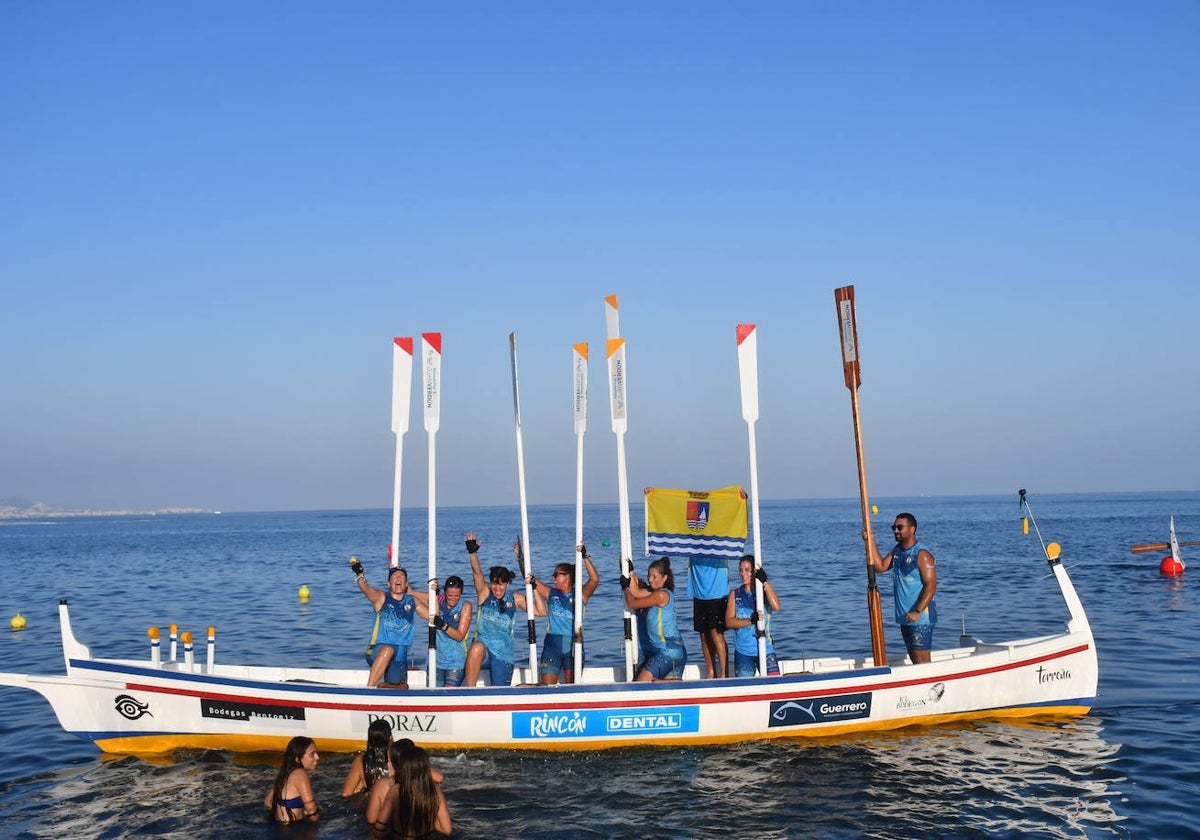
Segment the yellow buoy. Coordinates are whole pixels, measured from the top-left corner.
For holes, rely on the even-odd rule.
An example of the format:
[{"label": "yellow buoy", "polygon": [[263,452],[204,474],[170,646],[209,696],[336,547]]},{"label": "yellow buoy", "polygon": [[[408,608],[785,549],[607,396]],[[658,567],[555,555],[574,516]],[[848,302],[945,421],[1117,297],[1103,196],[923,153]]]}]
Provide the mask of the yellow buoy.
[{"label": "yellow buoy", "polygon": [[306,584],[302,584],[299,588],[298,593],[299,600],[303,603],[308,601],[311,593],[309,588]]},{"label": "yellow buoy", "polygon": [[26,620],[19,612],[10,620],[10,629],[16,631],[24,630],[26,627]]},{"label": "yellow buoy", "polygon": [[872,505],[871,510],[872,515],[878,515],[879,510],[877,506],[878,505]]},{"label": "yellow buoy", "polygon": [[1022,517],[1022,531],[1023,535],[1029,535],[1029,522],[1028,517]]}]

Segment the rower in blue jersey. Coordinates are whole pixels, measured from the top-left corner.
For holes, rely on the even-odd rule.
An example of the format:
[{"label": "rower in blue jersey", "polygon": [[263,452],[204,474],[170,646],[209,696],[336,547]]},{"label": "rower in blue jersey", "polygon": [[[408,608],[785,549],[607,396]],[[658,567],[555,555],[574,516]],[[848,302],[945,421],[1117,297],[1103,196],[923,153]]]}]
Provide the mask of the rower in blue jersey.
[{"label": "rower in blue jersey", "polygon": [[767,676],[779,675],[780,671],[771,635],[771,618],[773,613],[780,611],[782,605],[763,568],[755,569],[754,555],[746,555],[738,562],[741,585],[729,593],[726,614],[726,626],[734,631],[734,677],[750,677],[758,673],[757,600],[754,590],[755,580],[762,588],[765,611],[764,624]]},{"label": "rower in blue jersey", "polygon": [[370,667],[368,685],[394,688],[407,687],[407,665],[409,649],[413,639],[413,620],[417,615],[427,619],[428,613],[423,605],[415,600],[409,590],[407,574],[402,566],[394,566],[388,572],[388,590],[376,589],[367,582],[362,564],[353,556],[350,561],[351,570],[355,572],[359,589],[372,605],[377,616],[366,653]]},{"label": "rower in blue jersey", "polygon": [[644,681],[681,678],[687,661],[687,653],[677,627],[674,593],[674,580],[669,557],[660,557],[649,564],[646,583],[639,580],[635,574],[621,577],[626,605],[636,612],[643,662],[635,680]]},{"label": "rower in blue jersey", "polygon": [[489,668],[492,686],[510,686],[514,667],[514,647],[513,632],[517,610],[527,611],[525,593],[509,593],[508,588],[515,576],[511,570],[503,566],[492,566],[486,579],[483,574],[478,554],[480,545],[475,532],[468,532],[464,539],[471,563],[473,578],[478,600],[475,639],[468,648],[465,667],[465,686],[475,686],[482,668]]},{"label": "rower in blue jersey", "polygon": [[[575,616],[575,566],[571,563],[558,563],[552,575],[553,584],[549,585],[532,576],[530,581],[535,593],[535,615],[548,615],[548,626],[539,663],[539,673],[541,684],[573,683],[575,679],[575,665],[573,651]],[[599,576],[584,545],[580,544],[576,549],[582,556],[588,573],[581,590],[583,604],[587,603],[599,583]]]},{"label": "rower in blue jersey", "polygon": [[[435,687],[460,687],[464,681],[466,656],[470,641],[470,630],[474,607],[471,602],[462,598],[464,586],[462,578],[452,574],[446,581],[444,589],[437,594],[436,603],[437,607],[433,622],[438,633],[436,648]],[[428,593],[413,591],[414,598],[423,606],[427,603]]]}]

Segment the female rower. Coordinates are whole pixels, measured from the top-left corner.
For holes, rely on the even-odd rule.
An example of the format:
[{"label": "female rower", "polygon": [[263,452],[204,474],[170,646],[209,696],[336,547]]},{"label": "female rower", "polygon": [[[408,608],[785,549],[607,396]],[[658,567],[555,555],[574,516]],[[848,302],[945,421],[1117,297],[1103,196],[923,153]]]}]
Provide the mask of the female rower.
[{"label": "female rower", "polygon": [[318,762],[319,756],[314,740],[305,736],[295,736],[287,745],[281,767],[275,781],[264,799],[264,806],[269,809],[273,818],[282,824],[308,820],[319,820],[322,811],[316,803],[310,777]]},{"label": "female rower", "polygon": [[765,610],[764,624],[767,676],[778,676],[780,671],[770,632],[771,614],[781,610],[780,601],[773,586],[768,580],[765,570],[760,567],[756,571],[754,555],[746,555],[739,561],[739,573],[742,584],[729,593],[726,614],[726,626],[734,632],[734,677],[752,677],[758,672],[758,646],[756,627],[758,616],[753,584],[756,579],[762,587]]},{"label": "female rower", "polygon": [[634,573],[621,579],[626,605],[637,613],[638,631],[644,659],[636,681],[646,681],[681,678],[687,659],[686,649],[677,628],[674,597],[674,581],[669,556],[652,560],[648,567],[646,585]]},{"label": "female rower", "polygon": [[[575,666],[573,652],[575,612],[575,565],[571,563],[558,563],[552,576],[553,587],[532,576],[530,582],[536,592],[535,613],[549,615],[548,627],[539,664],[541,684],[557,684],[561,678],[562,683],[573,683]],[[582,587],[582,598],[585,605],[599,584],[599,576],[584,545],[580,544],[576,549],[582,554],[587,572],[587,577]]]},{"label": "female rower", "polygon": [[[516,610],[528,611],[524,593],[508,593],[508,587],[516,575],[503,565],[490,567],[488,579],[483,576],[478,555],[480,545],[474,531],[465,535],[465,543],[470,559],[479,608],[476,624],[476,638],[468,650],[465,668],[465,686],[474,687],[482,668],[489,667],[492,686],[507,686],[511,683],[514,666],[514,649],[513,634]],[[513,547],[519,552],[519,544]]]}]

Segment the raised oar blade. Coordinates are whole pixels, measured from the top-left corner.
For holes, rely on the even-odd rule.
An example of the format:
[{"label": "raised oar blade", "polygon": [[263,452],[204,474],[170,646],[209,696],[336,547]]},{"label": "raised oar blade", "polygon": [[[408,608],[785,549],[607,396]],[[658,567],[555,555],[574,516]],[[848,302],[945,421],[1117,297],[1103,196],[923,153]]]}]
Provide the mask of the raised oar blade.
[{"label": "raised oar blade", "polygon": [[422,333],[423,368],[422,398],[424,425],[428,438],[428,513],[427,517],[428,571],[429,588],[428,599],[430,617],[429,642],[429,654],[427,668],[427,685],[432,686],[436,683],[436,630],[432,625],[432,616],[436,614],[437,596],[432,584],[437,577],[436,548],[436,434],[440,426],[440,392],[442,349],[442,334],[438,332]]},{"label": "raised oar blade", "polygon": [[835,299],[838,309],[841,344],[845,383],[848,388],[854,389],[861,385],[861,374],[858,355],[858,343],[855,310],[855,302],[854,287],[851,285],[835,289]]},{"label": "raised oar blade", "polygon": [[529,654],[529,667],[532,675],[536,673],[537,661],[533,587],[530,581],[533,567],[532,562],[532,553],[529,540],[528,507],[527,503],[519,388],[518,358],[516,333],[512,332],[509,336],[514,408],[516,450],[519,492],[519,508],[521,523],[520,541],[524,563],[522,574],[525,579],[525,589]]},{"label": "raised oar blade", "polygon": [[393,343],[393,369],[391,426],[396,438],[392,526],[389,547],[389,567],[399,566],[399,530],[400,522],[403,437],[408,430],[411,410],[411,390],[413,359],[413,337],[395,337]]},{"label": "raised oar blade", "polygon": [[606,313],[606,339],[610,339],[620,338],[618,299],[616,293],[605,297]]},{"label": "raised oar blade", "polygon": [[[627,428],[626,405],[625,341],[619,338],[608,338],[606,345],[612,429],[616,437],[617,450],[618,497],[621,549],[619,563],[620,574],[626,576],[632,574],[632,544],[627,473],[624,438]],[[623,619],[625,650],[626,680],[634,681],[635,646],[632,615],[627,606],[623,606]],[[615,308],[615,296],[612,303]]]},{"label": "raised oar blade", "polygon": [[626,385],[625,340],[620,338],[607,340],[607,359],[609,382],[610,408],[613,433],[624,434],[627,429],[626,400]]},{"label": "raised oar blade", "polygon": [[576,436],[586,434],[587,418],[588,378],[588,344],[584,342],[573,345],[574,419],[574,428]]},{"label": "raised oar blade", "polygon": [[[748,431],[752,514],[756,569],[761,568],[763,564],[759,507],[759,499],[755,424],[759,417],[757,357],[757,332],[755,324],[739,324],[736,328],[742,412]],[[756,626],[760,677],[767,674],[764,595],[762,587],[755,578],[753,584],[756,608],[759,616]]]},{"label": "raised oar blade", "polygon": [[886,665],[886,647],[883,631],[882,610],[875,570],[872,561],[872,551],[874,544],[873,530],[871,525],[859,410],[858,388],[861,383],[855,307],[854,286],[835,288],[835,303],[837,307],[844,377],[845,383],[850,391],[860,495],[863,534],[867,536],[865,548],[868,584],[867,601],[874,664],[878,666]]}]

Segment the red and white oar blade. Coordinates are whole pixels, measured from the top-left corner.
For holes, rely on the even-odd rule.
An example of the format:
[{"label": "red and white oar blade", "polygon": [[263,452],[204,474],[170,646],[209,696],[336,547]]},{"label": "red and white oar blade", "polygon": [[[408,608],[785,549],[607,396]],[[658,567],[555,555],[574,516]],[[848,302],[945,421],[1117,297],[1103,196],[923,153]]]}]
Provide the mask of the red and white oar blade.
[{"label": "red and white oar blade", "polygon": [[442,335],[439,331],[432,333],[422,333],[423,363],[423,377],[422,394],[424,429],[428,432],[436,432],[440,425],[440,386],[442,355]]},{"label": "red and white oar blade", "polygon": [[859,360],[856,320],[854,286],[851,285],[835,289],[835,300],[838,312],[845,383],[848,388],[857,388],[861,383],[861,374]]},{"label": "red and white oar blade", "polygon": [[620,337],[618,303],[617,294],[612,294],[605,298],[606,312],[606,338],[610,340]]},{"label": "red and white oar blade", "polygon": [[588,356],[588,344],[584,342],[573,345],[574,414],[574,431],[577,436],[585,433],[587,424]]},{"label": "red and white oar blade", "polygon": [[759,417],[758,379],[757,364],[757,332],[755,324],[738,324],[736,330],[741,393],[742,414],[745,421],[749,423],[755,423]]},{"label": "red and white oar blade", "polygon": [[393,432],[398,435],[403,435],[408,431],[411,399],[411,390],[413,359],[413,337],[395,337],[393,347],[393,382],[391,423]]},{"label": "red and white oar blade", "polygon": [[627,430],[626,401],[626,387],[625,340],[620,338],[616,338],[607,340],[607,359],[612,427],[614,433],[622,434]]}]

